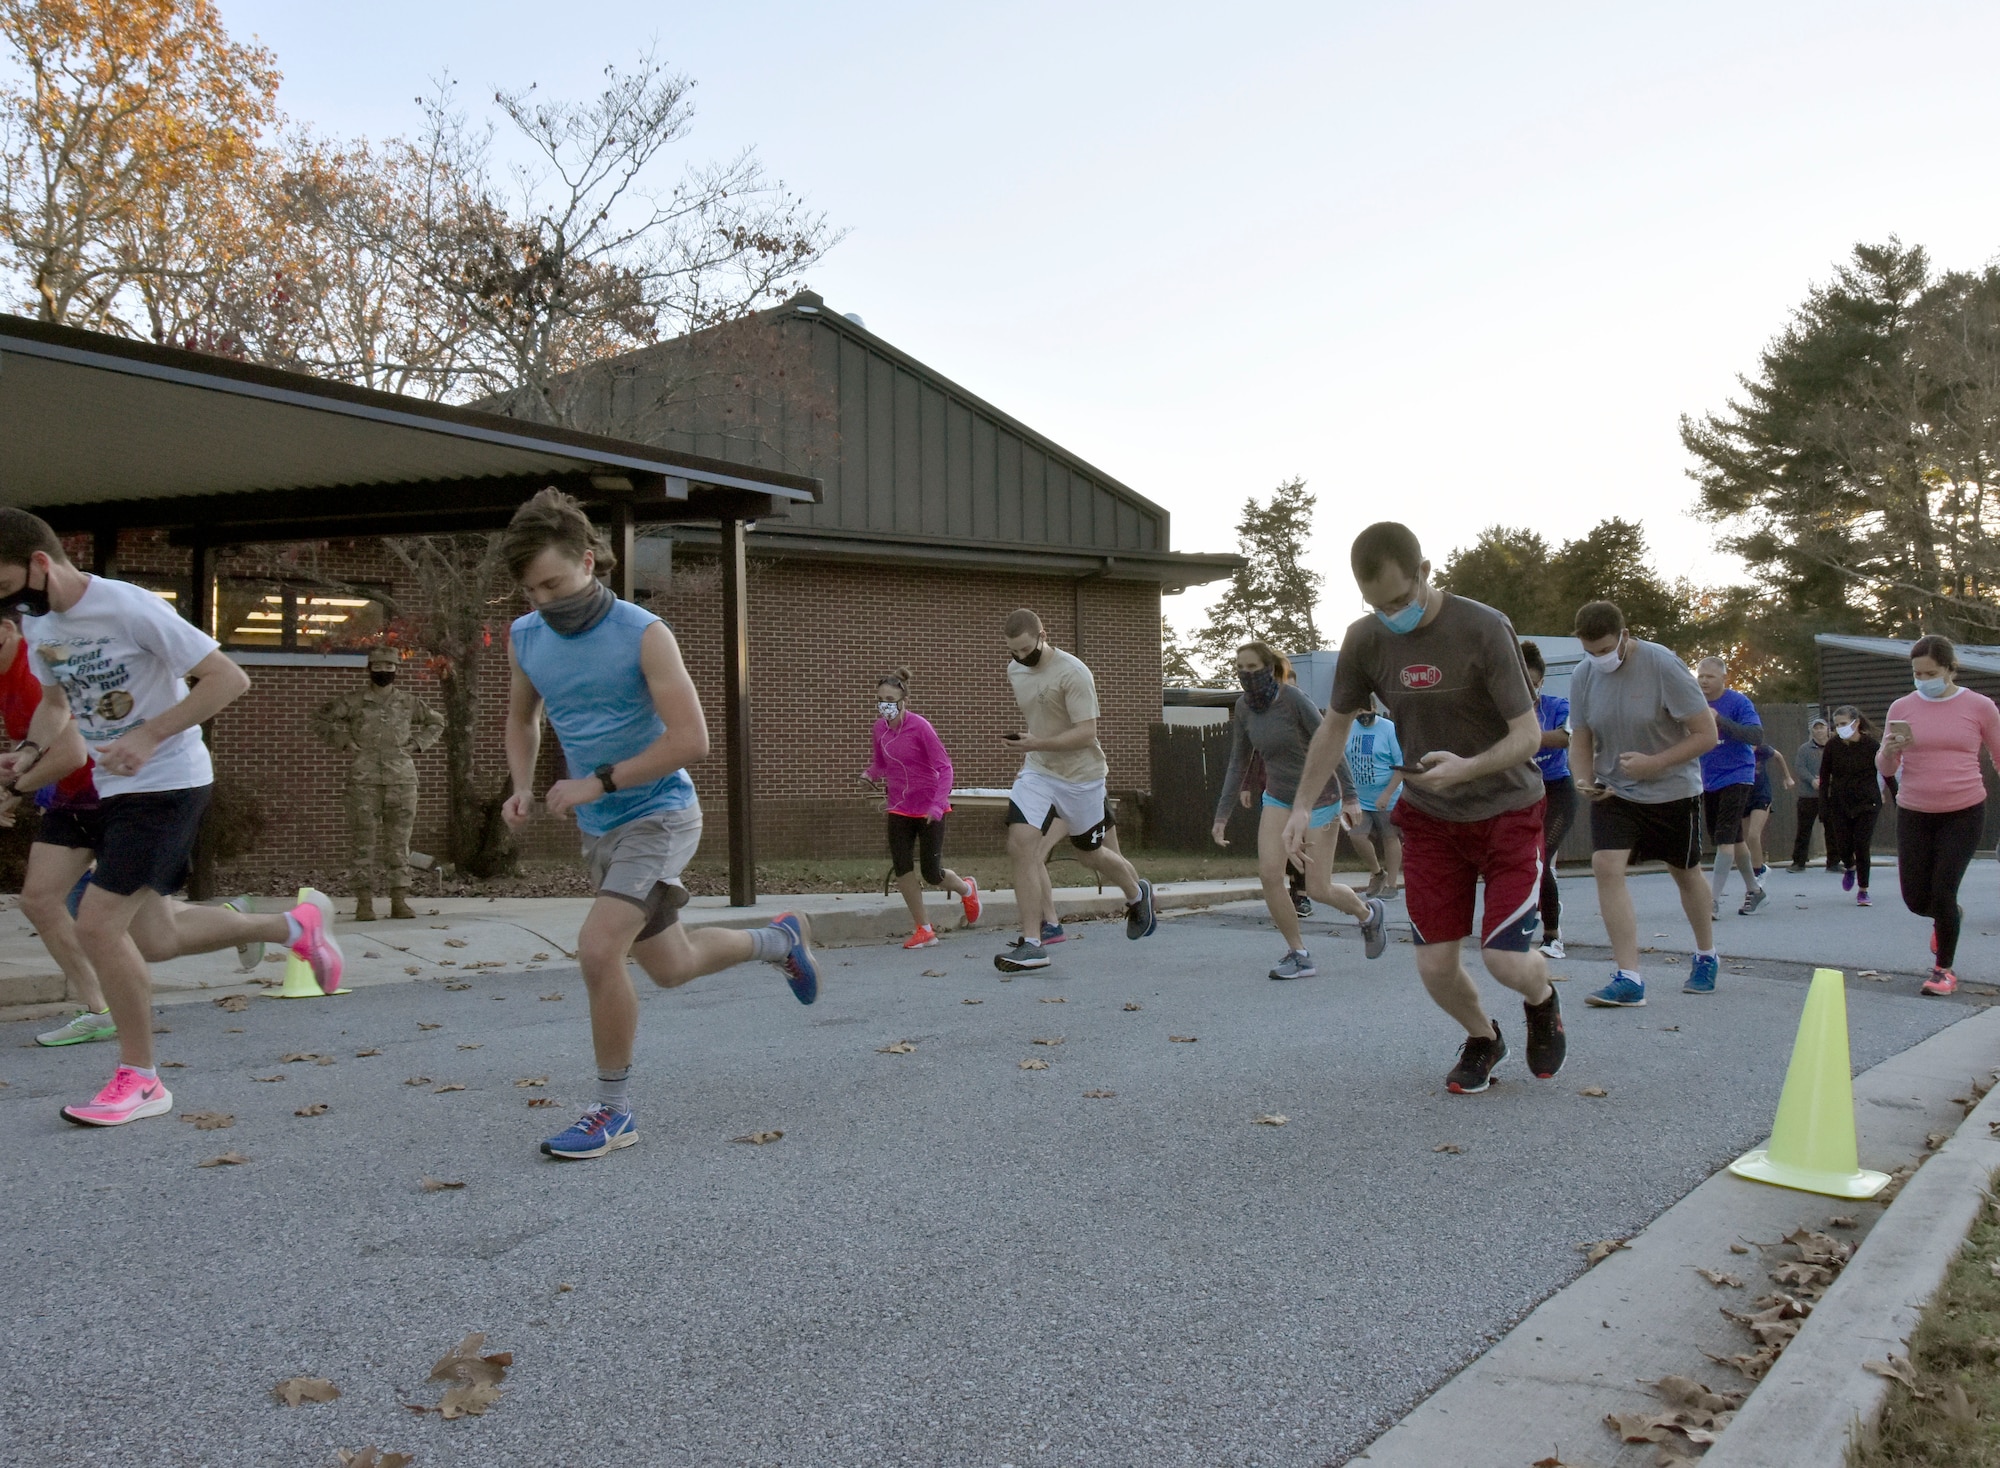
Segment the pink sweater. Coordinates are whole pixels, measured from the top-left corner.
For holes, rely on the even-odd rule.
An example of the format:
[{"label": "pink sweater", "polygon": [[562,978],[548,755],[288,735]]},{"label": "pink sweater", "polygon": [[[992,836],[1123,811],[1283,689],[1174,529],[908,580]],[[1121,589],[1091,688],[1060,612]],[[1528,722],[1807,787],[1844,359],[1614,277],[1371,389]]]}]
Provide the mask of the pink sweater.
[{"label": "pink sweater", "polygon": [[1897,700],[1888,710],[1888,719],[1910,723],[1912,743],[1893,753],[1885,747],[1876,759],[1882,774],[1899,778],[1897,804],[1910,810],[1944,814],[1977,805],[1986,798],[1979,757],[1981,744],[2000,762],[2000,710],[1988,696],[1962,687],[1948,699],[1933,701],[1913,692]]},{"label": "pink sweater", "polygon": [[887,808],[890,812],[935,819],[947,813],[954,776],[952,763],[932,725],[922,717],[906,710],[893,726],[886,720],[878,719],[873,729],[873,753],[865,778],[885,781]]}]

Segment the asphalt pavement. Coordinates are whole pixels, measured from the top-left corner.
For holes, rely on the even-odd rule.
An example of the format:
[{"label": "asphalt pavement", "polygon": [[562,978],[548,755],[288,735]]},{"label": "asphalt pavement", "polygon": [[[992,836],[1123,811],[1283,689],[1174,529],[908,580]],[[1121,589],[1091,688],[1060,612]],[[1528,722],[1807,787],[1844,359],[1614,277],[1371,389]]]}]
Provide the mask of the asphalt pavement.
[{"label": "asphalt pavement", "polygon": [[[1580,1243],[1632,1233],[1768,1130],[1804,991],[1787,965],[1737,976],[1705,1000],[1660,984],[1646,1010],[1595,1012],[1580,1004],[1588,962],[1564,985],[1573,1060],[1556,1082],[1534,1082],[1521,1064],[1518,1004],[1486,985],[1516,1053],[1488,1095],[1453,1098],[1441,1085],[1459,1036],[1422,995],[1406,945],[1366,965],[1348,923],[1319,924],[1323,977],[1285,985],[1263,977],[1282,945],[1241,911],[1177,916],[1140,944],[1109,923],[1080,926],[1047,976],[1000,977],[988,932],[911,954],[892,947],[829,950],[821,1003],[802,1010],[773,970],[755,965],[643,998],[637,1146],[592,1163],[553,1164],[535,1149],[592,1097],[581,981],[562,966],[373,987],[339,999],[163,1006],[161,1052],[180,1110],[232,1114],[227,1130],[162,1117],[108,1132],[68,1127],[55,1108],[96,1088],[113,1061],[107,1047],[39,1051],[25,1022],[0,1037],[0,1164],[8,1199],[0,1303],[13,1323],[0,1395],[0,1442],[34,1464],[318,1465],[366,1444],[413,1453],[420,1468],[600,1464],[1319,1465],[1343,1461],[1583,1268]],[[1968,1013],[1965,1006],[1857,981],[1850,997],[1856,1067],[1871,1065]],[[490,1413],[452,1422],[405,1408],[440,1400],[432,1362],[471,1330],[514,1360]],[[295,1375],[332,1380],[339,1400],[287,1408],[270,1391]],[[1773,915],[1811,951],[1818,921]],[[782,1129],[766,1146],[729,1139]],[[247,1163],[200,1168],[230,1150]]]}]

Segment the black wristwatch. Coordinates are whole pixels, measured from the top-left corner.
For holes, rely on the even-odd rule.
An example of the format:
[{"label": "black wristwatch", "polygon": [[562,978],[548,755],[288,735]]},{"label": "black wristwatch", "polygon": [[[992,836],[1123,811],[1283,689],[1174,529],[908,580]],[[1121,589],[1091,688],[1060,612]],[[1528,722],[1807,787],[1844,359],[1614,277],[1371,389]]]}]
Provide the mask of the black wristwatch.
[{"label": "black wristwatch", "polygon": [[614,776],[614,766],[608,763],[599,766],[593,772],[594,776],[598,779],[606,794],[615,792],[618,788]]}]

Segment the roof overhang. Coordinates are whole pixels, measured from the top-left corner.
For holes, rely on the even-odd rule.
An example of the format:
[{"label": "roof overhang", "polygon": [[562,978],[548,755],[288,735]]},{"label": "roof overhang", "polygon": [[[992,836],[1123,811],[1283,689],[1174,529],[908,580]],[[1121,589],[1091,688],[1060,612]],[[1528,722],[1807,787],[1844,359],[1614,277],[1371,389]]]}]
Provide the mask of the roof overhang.
[{"label": "roof overhang", "polygon": [[818,480],[689,455],[196,353],[0,314],[0,502],[35,511],[61,531],[165,526],[180,538],[216,544],[498,528],[529,493],[554,483],[589,503],[627,506],[638,523],[763,518],[820,497]]}]

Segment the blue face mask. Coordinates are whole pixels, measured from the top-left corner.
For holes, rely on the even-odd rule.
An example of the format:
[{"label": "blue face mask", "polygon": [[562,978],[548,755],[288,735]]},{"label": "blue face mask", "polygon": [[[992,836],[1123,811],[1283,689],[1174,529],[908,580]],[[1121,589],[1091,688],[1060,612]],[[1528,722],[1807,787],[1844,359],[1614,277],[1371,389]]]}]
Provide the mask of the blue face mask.
[{"label": "blue face mask", "polygon": [[1406,606],[1389,615],[1375,609],[1374,616],[1390,631],[1399,634],[1406,634],[1416,629],[1426,613],[1427,597],[1420,593]]},{"label": "blue face mask", "polygon": [[1913,678],[1914,686],[1921,696],[1929,700],[1941,700],[1948,696],[1949,686],[1944,678],[1920,678]]}]

